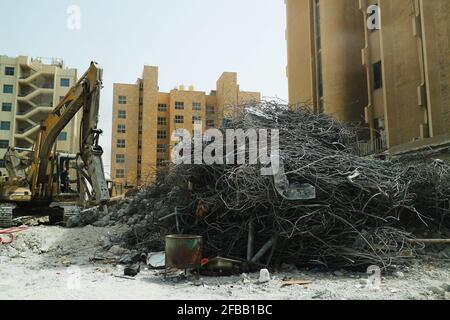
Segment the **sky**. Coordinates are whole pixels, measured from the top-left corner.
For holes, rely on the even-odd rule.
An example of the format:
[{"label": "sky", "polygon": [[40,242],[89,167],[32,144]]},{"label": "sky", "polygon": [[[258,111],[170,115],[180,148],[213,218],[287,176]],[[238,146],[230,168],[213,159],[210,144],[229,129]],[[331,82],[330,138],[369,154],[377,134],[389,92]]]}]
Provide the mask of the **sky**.
[{"label": "sky", "polygon": [[[109,173],[110,163],[112,104],[112,83],[134,83],[141,76],[144,65],[158,66],[160,91],[168,91],[179,84],[194,85],[197,90],[208,92],[215,88],[216,81],[224,70],[238,72],[238,82],[244,91],[260,91],[263,96],[287,99],[287,81],[285,73],[287,58],[285,36],[286,18],[284,0],[93,0],[41,0],[37,1],[23,0],[6,1],[0,0],[0,11],[2,15],[0,26],[4,39],[0,43],[0,54],[9,56],[26,55],[32,57],[61,57],[67,67],[77,68],[80,77],[88,67],[91,61],[97,61],[104,70],[104,87],[101,98],[101,109],[99,127],[105,131],[100,141],[105,150],[104,160],[105,171]],[[67,23],[73,17],[67,8],[74,5],[80,9],[80,29],[68,28]]]}]

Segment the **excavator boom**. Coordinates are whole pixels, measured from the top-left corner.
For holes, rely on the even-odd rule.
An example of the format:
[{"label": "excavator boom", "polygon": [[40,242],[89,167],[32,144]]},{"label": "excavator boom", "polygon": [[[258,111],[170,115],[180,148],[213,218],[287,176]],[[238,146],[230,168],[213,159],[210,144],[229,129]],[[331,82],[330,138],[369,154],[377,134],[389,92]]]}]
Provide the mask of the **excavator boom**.
[{"label": "excavator boom", "polygon": [[85,172],[85,177],[90,180],[92,191],[96,204],[101,204],[106,203],[109,199],[109,192],[104,173],[102,159],[103,149],[97,144],[101,130],[97,129],[100,98],[100,92],[102,88],[102,71],[95,62],[92,62],[88,70],[70,90],[64,98],[42,123],[40,134],[37,142],[35,148],[34,156],[28,178],[31,183],[31,192],[34,199],[42,200],[47,198],[51,198],[52,192],[53,179],[52,164],[50,160],[55,143],[59,135],[66,126],[82,108],[83,113],[80,137],[80,155],[83,165],[79,169]]}]

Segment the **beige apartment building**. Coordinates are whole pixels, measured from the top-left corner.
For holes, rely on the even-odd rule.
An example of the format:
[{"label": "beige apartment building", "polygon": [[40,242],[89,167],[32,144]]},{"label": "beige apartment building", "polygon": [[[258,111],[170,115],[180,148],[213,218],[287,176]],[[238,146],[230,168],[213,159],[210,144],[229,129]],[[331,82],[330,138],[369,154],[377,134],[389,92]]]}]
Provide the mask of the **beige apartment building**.
[{"label": "beige apartment building", "polygon": [[111,177],[116,187],[115,192],[120,194],[128,187],[138,186],[151,182],[154,178],[158,168],[168,163],[170,159],[172,142],[171,137],[173,132],[178,129],[185,129],[193,133],[195,123],[201,122],[203,131],[207,129],[219,126],[223,118],[232,113],[236,105],[261,99],[260,93],[241,91],[237,81],[237,74],[232,72],[224,72],[216,84],[216,89],[208,94],[202,91],[196,91],[193,86],[186,87],[182,85],[167,93],[159,91],[158,80],[158,67],[145,66],[142,77],[134,84],[114,84],[111,165]]},{"label": "beige apartment building", "polygon": [[364,122],[364,108],[367,104],[367,93],[364,69],[361,63],[361,50],[364,45],[364,25],[357,0],[285,0],[287,11],[287,23],[286,36],[288,51],[288,58],[287,75],[289,82],[289,104],[307,104],[313,107],[316,112],[323,112],[334,116],[341,121]]},{"label": "beige apartment building", "polygon": [[[66,68],[61,60],[57,59],[30,58],[25,56],[11,57],[0,55],[0,165],[2,174],[6,174],[3,158],[6,151],[9,146],[24,148],[32,148],[39,132],[40,124],[66,94],[70,88],[77,80],[77,69]],[[57,150],[65,152],[74,153],[78,151],[78,139],[79,117],[76,117],[64,130],[58,138],[57,145]]]},{"label": "beige apartment building", "polygon": [[[289,95],[290,103],[312,102],[316,109],[332,115],[343,121],[357,121],[363,119],[371,131],[370,140],[376,151],[437,143],[450,135],[450,0],[285,0],[287,9],[287,30]],[[368,10],[371,5],[377,5],[380,28],[369,28],[367,22],[376,12]]]}]

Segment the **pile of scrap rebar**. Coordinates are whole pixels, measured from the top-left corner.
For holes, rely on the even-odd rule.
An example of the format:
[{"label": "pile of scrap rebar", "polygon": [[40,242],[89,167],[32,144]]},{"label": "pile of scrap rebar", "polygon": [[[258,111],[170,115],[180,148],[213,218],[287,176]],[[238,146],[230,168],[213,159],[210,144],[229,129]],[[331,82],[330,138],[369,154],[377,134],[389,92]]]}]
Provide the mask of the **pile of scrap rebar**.
[{"label": "pile of scrap rebar", "polygon": [[[392,162],[357,156],[352,149],[356,136],[355,131],[324,115],[313,113],[306,107],[299,107],[294,110],[275,102],[264,102],[256,105],[248,105],[231,120],[225,122],[221,129],[224,134],[226,129],[278,129],[280,140],[280,170],[274,175],[261,175],[262,165],[201,164],[197,165],[177,165],[167,174],[162,174],[154,184],[144,189],[131,201],[121,204],[118,208],[123,220],[138,217],[130,230],[121,238],[128,246],[148,250],[164,250],[164,235],[180,233],[202,235],[204,239],[204,253],[205,257],[220,256],[250,261],[256,264],[273,265],[288,263],[304,266],[311,265],[335,268],[377,265],[383,268],[409,261],[423,248],[408,231],[415,229],[442,230],[449,227],[450,167],[442,161]],[[249,147],[245,154],[249,157]]]}]

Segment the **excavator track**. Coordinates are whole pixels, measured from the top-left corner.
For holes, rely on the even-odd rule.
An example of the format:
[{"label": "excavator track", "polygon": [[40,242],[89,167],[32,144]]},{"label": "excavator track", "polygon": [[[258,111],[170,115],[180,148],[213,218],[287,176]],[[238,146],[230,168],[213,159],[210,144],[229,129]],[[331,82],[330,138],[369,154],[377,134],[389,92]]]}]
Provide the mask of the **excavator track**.
[{"label": "excavator track", "polygon": [[63,213],[63,226],[67,227],[67,222],[73,217],[79,216],[81,213],[81,211],[79,207],[77,206],[65,206],[63,207],[62,207],[64,212]]},{"label": "excavator track", "polygon": [[0,207],[0,228],[8,228],[12,227],[13,219],[13,210],[15,209],[15,205],[11,204],[1,204]]}]

